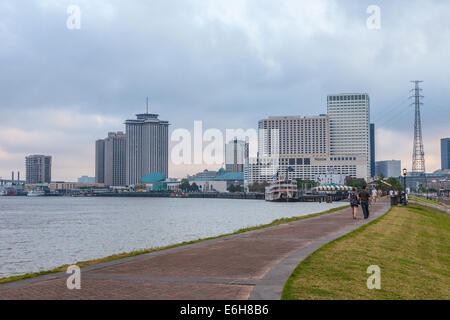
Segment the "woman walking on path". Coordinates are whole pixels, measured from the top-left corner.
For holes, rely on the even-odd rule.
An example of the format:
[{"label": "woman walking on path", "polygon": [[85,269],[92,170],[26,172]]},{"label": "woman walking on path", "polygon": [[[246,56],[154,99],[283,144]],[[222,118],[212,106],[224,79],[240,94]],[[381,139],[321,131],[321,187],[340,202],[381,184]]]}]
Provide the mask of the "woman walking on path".
[{"label": "woman walking on path", "polygon": [[359,197],[356,191],[356,189],[354,186],[348,197],[348,199],[350,202],[351,209],[352,211],[353,219],[357,219],[357,214],[359,201]]}]

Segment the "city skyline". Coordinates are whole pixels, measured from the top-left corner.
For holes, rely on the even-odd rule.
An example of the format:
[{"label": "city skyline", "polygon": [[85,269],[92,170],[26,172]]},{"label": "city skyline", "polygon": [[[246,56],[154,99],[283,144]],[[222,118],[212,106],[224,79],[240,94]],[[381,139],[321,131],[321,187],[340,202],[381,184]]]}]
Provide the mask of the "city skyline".
[{"label": "city skyline", "polygon": [[[441,71],[450,53],[450,27],[438,21],[445,21],[450,4],[438,1],[420,2],[378,2],[381,9],[381,30],[371,30],[366,27],[368,2],[352,1],[341,4],[336,1],[282,1],[274,5],[250,1],[219,1],[212,3],[190,2],[138,4],[78,1],[82,14],[81,30],[67,30],[66,25],[68,1],[49,1],[45,4],[3,1],[0,9],[2,46],[0,52],[1,81],[5,91],[0,101],[0,176],[7,179],[13,171],[25,172],[23,159],[26,154],[40,153],[53,155],[52,174],[55,180],[75,181],[81,175],[94,176],[95,160],[93,141],[108,132],[124,129],[123,120],[145,110],[145,97],[150,96],[150,112],[157,113],[172,123],[168,137],[175,128],[192,129],[194,120],[203,120],[205,128],[256,128],[258,120],[271,116],[312,116],[326,112],[326,96],[331,93],[352,92],[367,92],[371,98],[371,121],[376,127],[376,160],[399,159],[410,171],[412,158],[414,112],[408,99],[411,80],[422,79],[425,98],[421,112],[427,173],[440,168],[440,139],[448,136],[450,81]],[[206,168],[215,169],[219,166],[182,166],[169,164],[169,176],[181,177]],[[411,42],[410,34],[418,35]],[[42,61],[53,61],[50,66]]]}]

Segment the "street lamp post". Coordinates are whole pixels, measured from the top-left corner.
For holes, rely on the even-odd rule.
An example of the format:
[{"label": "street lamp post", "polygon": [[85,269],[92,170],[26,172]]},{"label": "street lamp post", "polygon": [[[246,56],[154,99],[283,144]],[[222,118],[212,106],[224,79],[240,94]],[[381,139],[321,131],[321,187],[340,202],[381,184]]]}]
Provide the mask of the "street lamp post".
[{"label": "street lamp post", "polygon": [[407,170],[405,167],[402,171],[403,175],[403,179],[404,193],[404,204],[407,205],[407,198],[406,181]]}]

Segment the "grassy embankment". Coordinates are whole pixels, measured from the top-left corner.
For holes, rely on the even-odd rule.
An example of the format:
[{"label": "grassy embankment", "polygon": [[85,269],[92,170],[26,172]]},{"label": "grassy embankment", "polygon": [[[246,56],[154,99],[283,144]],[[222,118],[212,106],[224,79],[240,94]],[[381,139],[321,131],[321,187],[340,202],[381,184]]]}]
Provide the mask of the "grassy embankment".
[{"label": "grassy embankment", "polygon": [[[382,217],[324,246],[301,262],[285,284],[282,299],[450,299],[450,216],[439,210],[421,206],[410,206],[408,207],[395,207]],[[381,270],[381,290],[368,290],[366,283],[369,276],[366,271],[370,265],[378,265]]]},{"label": "grassy embankment", "polygon": [[[260,229],[274,226],[291,222],[308,218],[330,213],[349,207],[349,205],[345,205],[322,212],[299,217],[283,218],[275,220],[268,224],[244,228],[238,230],[232,233],[208,238],[195,240],[157,248],[152,248],[138,251],[116,254],[103,258],[92,260],[74,263],[81,268],[105,262],[136,256],[157,251],[173,248],[205,241],[242,233]],[[39,276],[49,274],[66,271],[69,265],[65,265],[58,267],[51,270],[15,276],[0,278],[0,284]]]},{"label": "grassy embankment", "polygon": [[413,196],[409,198],[411,199],[409,200],[414,201],[425,203],[437,205],[443,206],[445,205],[437,201],[420,197],[415,197]]}]

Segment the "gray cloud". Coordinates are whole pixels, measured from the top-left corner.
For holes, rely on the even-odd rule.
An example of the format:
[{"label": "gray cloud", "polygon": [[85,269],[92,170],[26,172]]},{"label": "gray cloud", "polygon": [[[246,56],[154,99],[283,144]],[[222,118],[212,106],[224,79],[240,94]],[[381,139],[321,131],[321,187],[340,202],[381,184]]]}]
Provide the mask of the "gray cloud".
[{"label": "gray cloud", "polygon": [[[64,143],[64,138],[76,147],[70,165],[59,163],[60,179],[73,179],[82,174],[93,174],[93,141],[111,130],[122,130],[120,122],[145,109],[145,96],[150,96],[151,110],[172,122],[172,128],[181,127],[192,128],[192,120],[204,120],[205,126],[218,128],[255,127],[258,120],[273,114],[310,115],[326,112],[326,94],[338,92],[368,92],[371,97],[372,117],[378,127],[393,133],[382,137],[398,137],[402,144],[400,148],[382,140],[376,143],[382,157],[400,156],[408,165],[411,151],[413,111],[406,100],[413,79],[422,79],[426,104],[423,111],[424,135],[433,170],[437,168],[438,152],[435,141],[440,136],[449,136],[449,95],[448,58],[450,54],[450,25],[446,16],[450,10],[448,1],[378,1],[381,11],[381,30],[367,30],[366,25],[366,8],[373,1],[256,1],[202,1],[198,0],[154,1],[17,1],[9,1],[0,3],[0,116],[0,132],[41,135],[46,138],[35,141],[32,149],[26,142],[10,143],[15,137],[0,137],[0,175],[8,175],[9,170],[23,166],[23,155],[33,152],[50,152],[62,159],[72,152]],[[83,12],[81,30],[66,29],[67,9],[68,4],[78,4]]]}]

